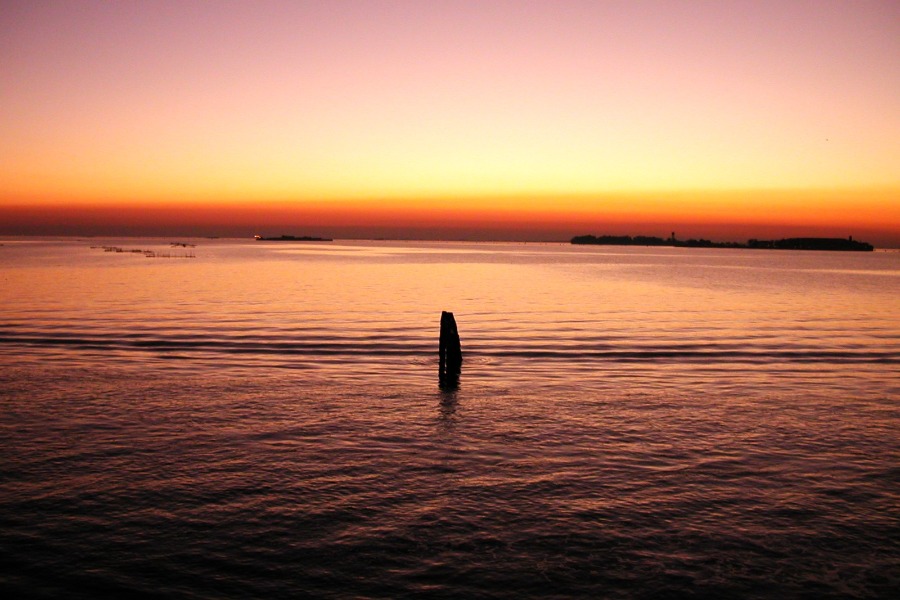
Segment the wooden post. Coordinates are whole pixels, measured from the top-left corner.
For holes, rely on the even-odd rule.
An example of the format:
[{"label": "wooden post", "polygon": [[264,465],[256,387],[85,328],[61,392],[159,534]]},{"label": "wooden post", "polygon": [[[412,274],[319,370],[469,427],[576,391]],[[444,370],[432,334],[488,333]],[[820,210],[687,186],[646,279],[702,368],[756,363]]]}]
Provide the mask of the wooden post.
[{"label": "wooden post", "polygon": [[454,387],[458,385],[462,361],[461,345],[456,322],[453,313],[442,310],[439,346],[439,382],[442,387]]}]

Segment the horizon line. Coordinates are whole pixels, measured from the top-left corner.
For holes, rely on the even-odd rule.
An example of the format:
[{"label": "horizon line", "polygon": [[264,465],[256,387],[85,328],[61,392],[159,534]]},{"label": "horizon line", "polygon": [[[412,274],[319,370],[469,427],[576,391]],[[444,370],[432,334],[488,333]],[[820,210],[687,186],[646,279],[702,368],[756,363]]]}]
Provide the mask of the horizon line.
[{"label": "horizon line", "polygon": [[[416,242],[433,243],[523,244],[557,244],[581,246],[582,245],[652,247],[676,247],[703,248],[699,247],[640,244],[573,244],[572,239],[583,235],[638,238],[643,237],[684,242],[708,240],[708,238],[697,237],[679,238],[661,238],[655,235],[637,234],[614,235],[610,234],[577,234],[567,239],[478,239],[455,237],[440,238],[436,237],[400,237],[336,236],[324,241]],[[115,234],[89,234],[69,233],[47,234],[19,233],[15,234],[0,233],[0,239],[11,237],[50,238],[129,238],[156,239],[175,238],[217,240],[253,240],[255,235],[204,235],[152,234],[119,233]],[[746,238],[748,242],[752,240],[763,241],[772,241],[794,239],[831,239],[840,240],[851,239],[856,242],[871,243],[865,240],[857,239],[852,234],[847,236],[801,236],[762,238]],[[900,250],[900,243],[896,246],[879,246],[872,244],[876,250]],[[737,240],[711,240],[718,244],[741,243]],[[712,246],[713,249],[729,249],[721,247]],[[296,243],[305,243],[302,239]]]}]

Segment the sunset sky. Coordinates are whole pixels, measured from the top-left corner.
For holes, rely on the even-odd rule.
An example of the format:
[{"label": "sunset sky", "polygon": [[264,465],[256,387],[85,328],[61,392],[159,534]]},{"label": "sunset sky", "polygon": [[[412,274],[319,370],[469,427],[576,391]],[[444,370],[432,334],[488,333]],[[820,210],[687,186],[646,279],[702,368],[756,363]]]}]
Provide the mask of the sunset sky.
[{"label": "sunset sky", "polygon": [[720,240],[801,235],[849,236],[900,247],[900,1],[453,1],[193,2],[189,1],[55,2],[4,0],[0,8],[0,233],[251,235],[255,233],[482,239],[563,239],[584,233],[702,236]]}]

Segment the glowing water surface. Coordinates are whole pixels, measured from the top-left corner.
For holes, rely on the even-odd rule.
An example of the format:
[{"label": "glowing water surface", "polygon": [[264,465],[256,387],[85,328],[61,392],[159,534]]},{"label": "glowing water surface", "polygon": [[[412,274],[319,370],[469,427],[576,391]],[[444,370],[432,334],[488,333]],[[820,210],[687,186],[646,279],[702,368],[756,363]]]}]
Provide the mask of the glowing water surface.
[{"label": "glowing water surface", "polygon": [[[576,247],[567,245],[365,242],[271,243],[237,240],[188,240],[195,248],[170,248],[167,240],[4,240],[0,250],[0,442],[3,448],[0,543],[6,558],[0,585],[21,596],[346,597],[606,596],[877,597],[897,592],[900,527],[900,254]],[[437,335],[441,309],[456,313],[465,360],[459,390],[437,388]],[[195,258],[148,258],[140,253],[102,251],[101,244]]]}]

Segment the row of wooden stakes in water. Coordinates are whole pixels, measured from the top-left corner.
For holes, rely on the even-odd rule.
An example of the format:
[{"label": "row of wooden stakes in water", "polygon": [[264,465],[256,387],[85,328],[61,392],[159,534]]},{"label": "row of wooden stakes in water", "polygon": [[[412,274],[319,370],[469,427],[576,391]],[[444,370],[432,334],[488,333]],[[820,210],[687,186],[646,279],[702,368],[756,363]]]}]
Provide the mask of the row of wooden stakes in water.
[{"label": "row of wooden stakes in water", "polygon": [[91,246],[92,249],[101,249],[105,252],[141,254],[146,257],[151,258],[197,258],[193,251],[179,254],[174,254],[170,252],[162,252],[153,250],[137,249],[127,249],[115,246]]}]

